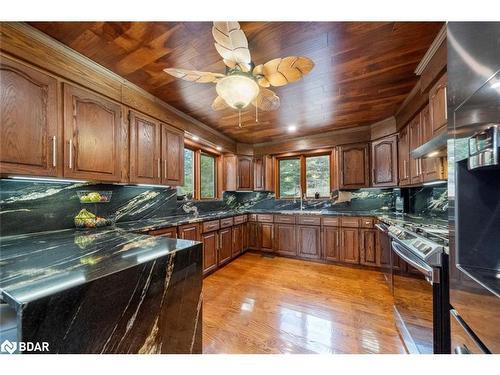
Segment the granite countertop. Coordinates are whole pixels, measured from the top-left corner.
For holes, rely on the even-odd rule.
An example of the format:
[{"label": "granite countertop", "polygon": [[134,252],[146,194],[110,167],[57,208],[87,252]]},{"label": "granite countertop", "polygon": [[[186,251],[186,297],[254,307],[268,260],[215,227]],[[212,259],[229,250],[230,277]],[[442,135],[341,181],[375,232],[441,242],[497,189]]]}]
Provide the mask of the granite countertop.
[{"label": "granite countertop", "polygon": [[82,231],[73,229],[2,237],[0,245],[0,294],[2,300],[16,307],[69,288],[89,282],[190,247],[198,243],[193,241],[150,236],[128,232],[118,228],[104,228],[88,231]]}]

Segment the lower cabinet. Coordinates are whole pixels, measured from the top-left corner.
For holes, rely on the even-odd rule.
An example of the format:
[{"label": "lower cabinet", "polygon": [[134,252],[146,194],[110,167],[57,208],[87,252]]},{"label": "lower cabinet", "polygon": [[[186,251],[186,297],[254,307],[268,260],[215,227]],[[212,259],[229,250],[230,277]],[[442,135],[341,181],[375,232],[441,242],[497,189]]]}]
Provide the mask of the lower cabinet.
[{"label": "lower cabinet", "polygon": [[359,264],[359,230],[356,228],[341,228],[341,238],[340,245],[341,243],[340,260],[343,262],[355,264]]},{"label": "lower cabinet", "polygon": [[377,250],[381,247],[377,246],[377,229],[360,229],[360,264],[372,266],[378,266],[380,263],[380,255]]},{"label": "lower cabinet", "polygon": [[274,224],[270,223],[259,223],[258,229],[259,249],[262,251],[272,252],[274,248],[273,244],[274,236]]},{"label": "lower cabinet", "polygon": [[336,227],[328,227],[324,226],[322,230],[322,243],[323,255],[325,260],[334,261],[340,261],[340,228]]},{"label": "lower cabinet", "polygon": [[315,259],[321,259],[321,245],[320,226],[308,226],[298,225],[297,228],[297,244],[298,256],[301,257]]},{"label": "lower cabinet", "polygon": [[217,260],[218,240],[218,234],[217,230],[212,232],[204,233],[202,234],[203,252],[203,272],[206,273],[216,268],[218,264]]},{"label": "lower cabinet", "polygon": [[244,223],[241,225],[242,229],[242,251],[246,251],[249,247],[249,242],[248,227],[248,223]]},{"label": "lower cabinet", "polygon": [[241,253],[243,249],[243,234],[242,225],[240,224],[238,225],[233,226],[232,231],[232,257],[235,257]]},{"label": "lower cabinet", "polygon": [[229,228],[224,228],[219,231],[219,250],[218,265],[222,265],[230,260],[232,256],[233,246],[233,242],[232,227],[227,227]]},{"label": "lower cabinet", "polygon": [[297,256],[297,251],[296,232],[294,224],[275,224],[275,244],[274,248],[277,253],[281,255],[292,256]]},{"label": "lower cabinet", "polygon": [[248,222],[248,248],[256,250],[260,250],[259,241],[258,230],[259,226],[257,222]]},{"label": "lower cabinet", "polygon": [[178,237],[182,239],[190,240],[195,241],[199,241],[200,239],[200,233],[199,225],[197,224],[186,224],[178,227]]}]

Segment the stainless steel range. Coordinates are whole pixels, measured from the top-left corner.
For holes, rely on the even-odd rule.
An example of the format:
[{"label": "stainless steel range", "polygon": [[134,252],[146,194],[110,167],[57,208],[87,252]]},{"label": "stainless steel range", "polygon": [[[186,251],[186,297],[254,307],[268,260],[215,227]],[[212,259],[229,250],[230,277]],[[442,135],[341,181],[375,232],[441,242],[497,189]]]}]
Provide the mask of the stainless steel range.
[{"label": "stainless steel range", "polygon": [[448,294],[446,284],[446,259],[443,255],[447,247],[448,232],[446,228],[427,224],[403,223],[392,225],[387,229],[392,240],[391,265],[392,288],[394,299],[394,312],[399,332],[409,352],[425,354],[449,353],[448,316]]}]

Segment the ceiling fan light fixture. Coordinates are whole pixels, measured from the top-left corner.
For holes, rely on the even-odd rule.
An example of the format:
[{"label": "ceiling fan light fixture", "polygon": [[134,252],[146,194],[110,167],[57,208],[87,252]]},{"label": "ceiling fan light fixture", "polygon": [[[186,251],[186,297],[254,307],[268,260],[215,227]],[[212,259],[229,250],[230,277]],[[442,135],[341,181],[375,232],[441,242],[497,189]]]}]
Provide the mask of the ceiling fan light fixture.
[{"label": "ceiling fan light fixture", "polygon": [[231,107],[235,109],[242,109],[246,107],[256,98],[259,93],[259,87],[254,79],[240,74],[235,74],[225,77],[218,81],[216,88],[217,94]]}]

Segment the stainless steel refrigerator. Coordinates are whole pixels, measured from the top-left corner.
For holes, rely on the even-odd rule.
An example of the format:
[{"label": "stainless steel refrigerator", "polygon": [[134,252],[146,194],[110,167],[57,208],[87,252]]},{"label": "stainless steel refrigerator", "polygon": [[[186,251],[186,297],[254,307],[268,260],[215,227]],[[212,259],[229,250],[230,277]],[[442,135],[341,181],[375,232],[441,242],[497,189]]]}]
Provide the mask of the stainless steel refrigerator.
[{"label": "stainless steel refrigerator", "polygon": [[500,23],[486,22],[453,22],[448,24],[448,84],[447,99],[449,118],[448,124],[449,190],[449,218],[450,232],[449,255],[451,342],[451,351],[456,354],[475,353],[500,353],[500,135]]}]

